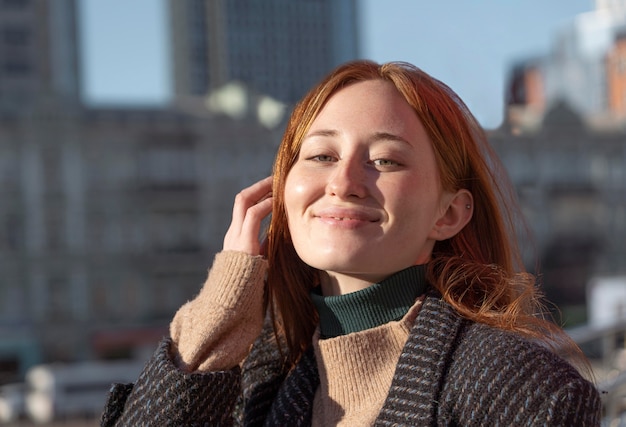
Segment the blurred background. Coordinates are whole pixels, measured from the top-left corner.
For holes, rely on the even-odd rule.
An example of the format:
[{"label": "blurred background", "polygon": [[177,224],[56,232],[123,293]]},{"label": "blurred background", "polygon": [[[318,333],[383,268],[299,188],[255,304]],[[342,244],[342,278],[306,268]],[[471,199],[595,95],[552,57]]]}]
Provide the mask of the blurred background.
[{"label": "blurred background", "polygon": [[556,318],[588,354],[604,391],[607,425],[619,425],[624,408],[626,289],[626,0],[479,0],[475,1],[345,0],[0,0],[0,421],[26,426],[28,422],[94,425],[110,382],[134,380],[179,306],[197,294],[229,223],[233,199],[238,190],[269,174],[287,116],[296,101],[334,66],[351,59],[400,60],[414,63],[452,87],[463,98],[485,128],[518,193],[533,239],[524,239],[529,270],[536,272]]}]

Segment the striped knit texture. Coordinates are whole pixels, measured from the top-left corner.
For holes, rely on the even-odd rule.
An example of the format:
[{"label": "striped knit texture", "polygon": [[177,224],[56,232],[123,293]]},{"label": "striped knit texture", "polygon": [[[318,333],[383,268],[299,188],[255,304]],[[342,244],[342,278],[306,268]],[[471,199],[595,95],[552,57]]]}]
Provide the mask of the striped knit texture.
[{"label": "striped knit texture", "polygon": [[427,298],[398,364],[394,382],[376,424],[380,426],[400,425],[427,426],[441,425],[478,426],[600,426],[601,402],[595,386],[582,378],[571,365],[545,348],[530,342],[514,334],[463,320],[450,307],[432,294]]},{"label": "striped knit texture", "polygon": [[[588,425],[599,425],[600,419],[586,418],[586,414],[600,412],[599,400],[595,399],[593,386],[589,382],[582,381],[578,373],[568,364],[552,353],[504,332],[494,331],[481,325],[467,330],[461,345],[457,351],[459,360],[471,354],[473,363],[465,366],[460,363],[453,364],[449,374],[450,378],[459,378],[456,389],[446,389],[440,406],[440,413],[458,414],[458,420],[472,420],[472,425],[543,425],[575,426]],[[484,344],[468,348],[471,342]],[[463,397],[469,404],[459,402]],[[519,404],[515,406],[510,405],[511,400]],[[493,337],[487,342],[486,337]]]},{"label": "striped knit texture", "polygon": [[313,398],[316,390],[319,385],[319,377],[312,348],[310,348],[298,364],[282,384],[276,398],[273,402],[268,416],[264,423],[265,426],[311,426]]},{"label": "striped knit texture", "polygon": [[[431,294],[425,300],[400,358],[388,396],[376,422],[380,426],[600,426],[601,404],[598,392],[592,384],[582,378],[569,364],[546,349],[512,334],[463,320],[435,294]],[[111,395],[103,416],[103,426],[173,426],[228,425],[305,426],[311,424],[312,402],[320,380],[313,351],[307,352],[296,367],[285,378],[281,363],[271,361],[278,354],[266,328],[243,366],[243,375],[238,370],[194,375],[182,374],[169,360],[168,341],[164,342],[134,386],[117,387]],[[244,412],[233,418],[236,407]]]},{"label": "striped knit texture", "polygon": [[[205,374],[187,374],[176,368],[171,360],[170,351],[171,340],[165,339],[161,343],[155,354],[146,366],[126,399],[121,396],[124,391],[129,392],[129,386],[115,386],[107,404],[107,408],[101,419],[101,426],[139,427],[144,426],[157,426],[161,427],[176,426],[224,426],[233,424],[232,414],[240,386],[239,368],[228,371]],[[122,412],[118,405],[125,403]]]},{"label": "striped knit texture", "polygon": [[272,402],[285,376],[284,361],[277,347],[269,315],[267,316],[263,330],[242,366],[242,395],[237,406],[236,422],[240,425],[251,426],[262,426],[266,417]]}]

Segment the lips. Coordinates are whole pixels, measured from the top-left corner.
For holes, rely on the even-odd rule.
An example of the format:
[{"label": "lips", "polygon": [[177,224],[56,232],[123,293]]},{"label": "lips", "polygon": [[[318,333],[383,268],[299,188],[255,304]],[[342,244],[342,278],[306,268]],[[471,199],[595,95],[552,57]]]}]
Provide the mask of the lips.
[{"label": "lips", "polygon": [[369,222],[377,222],[381,219],[378,214],[367,209],[343,208],[331,207],[333,208],[328,208],[322,209],[314,213],[315,217],[325,220],[340,221]]},{"label": "lips", "polygon": [[355,219],[357,218],[345,217],[332,217],[332,219],[339,220],[339,221]]}]

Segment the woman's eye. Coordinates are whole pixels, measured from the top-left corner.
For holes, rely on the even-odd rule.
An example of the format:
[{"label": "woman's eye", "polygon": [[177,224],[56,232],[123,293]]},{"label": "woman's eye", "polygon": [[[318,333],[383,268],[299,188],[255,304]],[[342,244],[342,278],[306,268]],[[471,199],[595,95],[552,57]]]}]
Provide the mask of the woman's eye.
[{"label": "woman's eye", "polygon": [[325,155],[321,154],[322,155],[317,155],[310,157],[310,160],[312,160],[320,162],[331,162],[335,159],[333,157],[329,155]]},{"label": "woman's eye", "polygon": [[398,163],[392,160],[388,159],[377,159],[372,162],[375,166],[396,166],[399,164]]}]

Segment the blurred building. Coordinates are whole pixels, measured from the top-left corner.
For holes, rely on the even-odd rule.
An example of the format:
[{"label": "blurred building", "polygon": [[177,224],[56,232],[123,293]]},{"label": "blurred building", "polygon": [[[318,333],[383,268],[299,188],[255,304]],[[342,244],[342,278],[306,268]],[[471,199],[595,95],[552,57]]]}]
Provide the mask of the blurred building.
[{"label": "blurred building", "polygon": [[204,95],[214,89],[232,81],[244,82],[255,90],[291,105],[298,100],[329,71],[337,65],[358,56],[358,45],[357,0],[169,0],[171,31],[171,45],[175,95],[179,97],[189,95]]},{"label": "blurred building", "polygon": [[0,201],[0,383],[18,380],[28,367],[39,362],[132,356],[154,345],[165,333],[175,310],[199,291],[214,253],[220,250],[229,221],[235,194],[242,188],[269,174],[284,120],[285,106],[272,98],[252,91],[245,84],[228,84],[207,95],[162,109],[91,108],[80,103],[74,0],[4,0],[0,2]]},{"label": "blurred building", "polygon": [[491,132],[490,140],[500,155],[518,190],[523,208],[534,233],[536,248],[539,254],[543,286],[551,300],[562,306],[585,304],[587,284],[593,276],[621,275],[626,271],[626,117],[626,0],[599,0],[595,11],[579,15],[556,35],[553,51],[546,55],[521,61],[512,67],[509,78],[506,121],[501,129]]},{"label": "blurred building", "polygon": [[626,113],[626,0],[596,0],[596,10],[579,15],[571,22],[561,28],[554,40],[552,50],[546,55],[521,60],[511,68],[508,80],[507,100],[509,121],[514,132],[520,127],[540,126],[543,115],[553,106],[563,102],[590,121],[604,127],[611,126],[623,129]]},{"label": "blurred building", "polygon": [[76,6],[74,0],[59,0],[54,2],[35,0],[2,0],[0,4],[0,109],[6,111],[15,111],[27,109],[40,102],[42,98],[55,97],[69,103],[76,103],[79,99],[80,78],[78,68],[78,58],[76,26]]},{"label": "blurred building", "polygon": [[[498,130],[490,131],[489,140],[500,156],[518,192],[520,202],[534,238],[533,245],[540,263],[541,281],[547,296],[562,308],[569,306],[583,306],[586,301],[586,286],[592,276],[623,275],[626,271],[626,147],[626,131],[593,126],[565,103],[554,106],[545,113],[539,125],[512,134],[509,122]],[[529,268],[534,269],[536,259],[528,258]]]},{"label": "blurred building", "polygon": [[[46,360],[71,360],[96,357],[131,356],[136,349],[153,343],[166,332],[165,328],[177,308],[199,290],[213,255],[221,248],[223,235],[229,223],[233,199],[238,190],[269,174],[279,134],[262,126],[255,116],[232,119],[226,116],[194,115],[173,110],[131,110],[65,109],[63,105],[48,105],[28,114],[0,120],[0,334],[0,358],[22,357],[24,340]],[[6,348],[11,341],[17,343],[11,348]]]},{"label": "blurred building", "polygon": [[[80,82],[78,68],[76,26],[76,6],[74,0],[62,0],[53,2],[24,0],[8,0],[0,2],[0,201],[0,300],[0,383],[12,380],[15,373],[23,372],[26,367],[40,360],[43,355],[42,348],[33,333],[33,327],[26,326],[30,320],[29,300],[22,299],[25,291],[29,296],[35,292],[24,278],[24,274],[32,269],[32,261],[22,248],[32,245],[25,240],[25,233],[37,233],[38,229],[31,229],[33,216],[42,215],[41,211],[26,212],[26,206],[32,206],[33,186],[29,192],[24,189],[33,178],[25,168],[28,164],[19,162],[22,152],[29,149],[20,143],[35,131],[29,127],[21,126],[22,131],[14,132],[19,122],[25,122],[37,108],[53,99],[60,100],[68,111],[75,109],[78,103]],[[19,314],[19,320],[15,319],[15,313]]]}]

